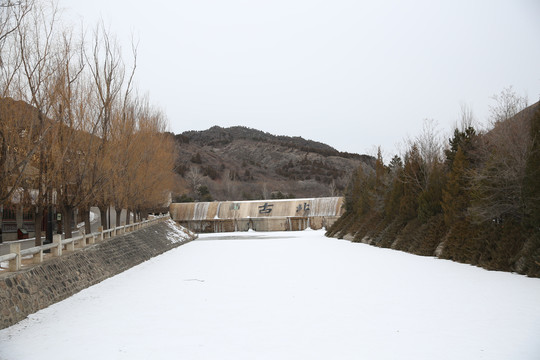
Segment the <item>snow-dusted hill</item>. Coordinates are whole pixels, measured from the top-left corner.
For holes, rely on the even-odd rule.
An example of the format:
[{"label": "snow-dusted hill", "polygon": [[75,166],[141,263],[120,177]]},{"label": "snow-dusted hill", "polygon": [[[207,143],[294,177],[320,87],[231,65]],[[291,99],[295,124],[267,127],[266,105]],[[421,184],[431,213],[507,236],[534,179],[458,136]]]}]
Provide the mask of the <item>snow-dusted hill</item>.
[{"label": "snow-dusted hill", "polygon": [[[179,190],[178,195],[186,194],[201,201],[207,201],[193,193],[194,172],[204,176],[204,182],[214,200],[247,200],[269,198],[272,193],[279,194],[279,192],[297,197],[317,197],[332,196],[343,191],[349,181],[351,173],[360,166],[371,168],[376,164],[374,156],[347,153],[341,152],[325,144],[297,137],[278,136],[241,126],[226,128],[216,126],[204,131],[189,131],[175,136],[177,147],[177,155],[176,170],[180,176],[178,180]],[[330,190],[330,183],[335,188]]]},{"label": "snow-dusted hill", "polygon": [[35,314],[13,327],[0,331],[0,359],[348,359],[540,359],[540,280],[502,272],[491,272],[471,266],[328,238],[319,231],[275,233],[244,233],[201,235],[199,239],[162,255]]}]

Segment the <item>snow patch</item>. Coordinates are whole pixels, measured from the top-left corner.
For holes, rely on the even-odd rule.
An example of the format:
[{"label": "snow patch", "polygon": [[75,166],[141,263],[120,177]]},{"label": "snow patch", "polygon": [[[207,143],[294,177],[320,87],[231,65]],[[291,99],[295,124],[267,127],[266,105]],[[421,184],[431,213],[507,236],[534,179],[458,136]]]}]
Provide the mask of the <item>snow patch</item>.
[{"label": "snow patch", "polygon": [[168,228],[169,230],[167,236],[170,243],[181,243],[192,240],[198,236],[186,228],[181,226],[169,218],[166,222],[169,226]]}]

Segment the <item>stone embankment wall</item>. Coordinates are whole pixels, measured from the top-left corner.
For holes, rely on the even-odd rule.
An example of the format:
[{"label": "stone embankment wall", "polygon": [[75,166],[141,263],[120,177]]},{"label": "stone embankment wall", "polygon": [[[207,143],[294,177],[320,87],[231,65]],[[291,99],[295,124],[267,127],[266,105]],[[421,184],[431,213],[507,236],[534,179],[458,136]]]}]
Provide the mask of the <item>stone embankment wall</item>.
[{"label": "stone embankment wall", "polygon": [[118,274],[128,269],[193,239],[194,235],[179,228],[172,220],[160,222],[142,229],[122,235],[68,254],[64,253],[62,257],[50,259],[41,264],[13,273],[0,274],[0,329],[10,326],[23,319],[28,315],[71,296],[80,291],[103,280]]}]

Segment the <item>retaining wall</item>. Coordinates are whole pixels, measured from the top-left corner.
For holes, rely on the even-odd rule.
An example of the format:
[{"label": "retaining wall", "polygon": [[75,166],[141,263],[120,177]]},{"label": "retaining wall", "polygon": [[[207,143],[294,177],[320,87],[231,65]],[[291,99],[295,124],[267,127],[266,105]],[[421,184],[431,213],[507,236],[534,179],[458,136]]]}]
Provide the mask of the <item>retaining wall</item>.
[{"label": "retaining wall", "polygon": [[71,296],[79,291],[117,274],[193,239],[193,235],[181,231],[175,223],[170,220],[151,225],[145,228],[109,239],[103,242],[64,255],[58,258],[53,258],[42,263],[13,273],[0,274],[0,329],[10,326],[23,319],[28,315]]}]

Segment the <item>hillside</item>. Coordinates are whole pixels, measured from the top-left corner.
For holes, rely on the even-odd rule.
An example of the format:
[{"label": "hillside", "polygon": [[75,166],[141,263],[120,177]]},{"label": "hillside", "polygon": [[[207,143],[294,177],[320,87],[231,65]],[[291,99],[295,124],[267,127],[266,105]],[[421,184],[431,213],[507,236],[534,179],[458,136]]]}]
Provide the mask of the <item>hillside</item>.
[{"label": "hillside", "polygon": [[449,139],[442,159],[429,162],[430,158],[423,157],[418,150],[422,144],[412,144],[403,160],[395,159],[387,167],[378,162],[375,174],[357,171],[352,177],[351,185],[345,192],[345,213],[328,231],[326,235],[427,256],[433,256],[480,266],[487,269],[509,271],[540,278],[540,170],[540,102],[518,112],[509,110],[506,117],[493,122],[492,127],[485,131],[478,131],[471,126],[455,130],[453,137]]},{"label": "hillside", "polygon": [[243,200],[282,197],[314,197],[334,195],[342,193],[353,170],[360,166],[373,167],[375,160],[372,156],[340,152],[328,145],[298,137],[278,136],[241,126],[226,128],[215,126],[205,131],[188,131],[175,136],[178,157],[176,170],[179,176],[177,195],[184,195],[184,200],[194,199],[199,200]]}]

